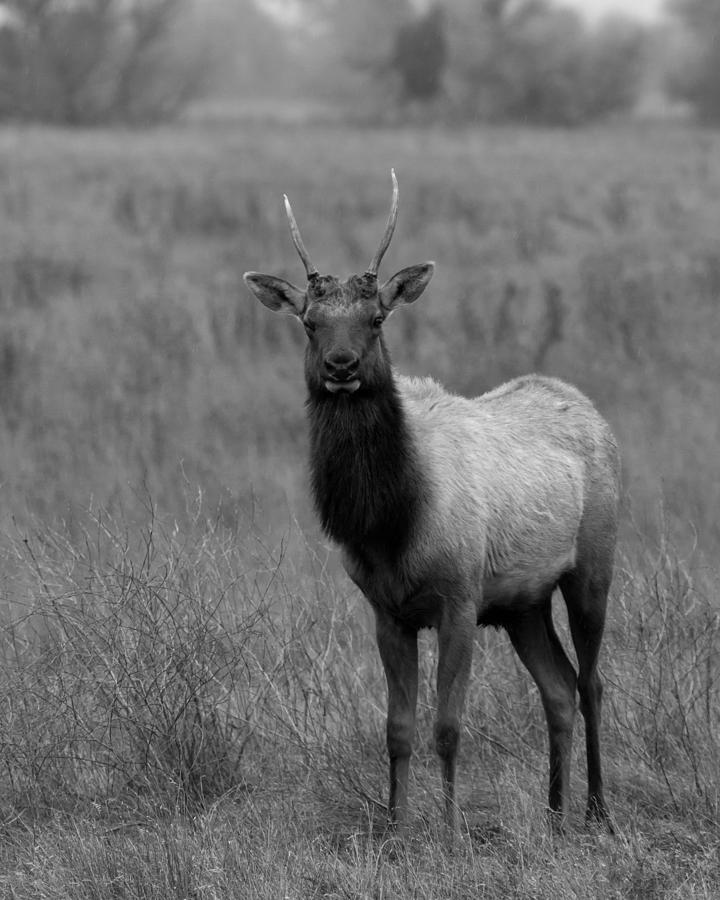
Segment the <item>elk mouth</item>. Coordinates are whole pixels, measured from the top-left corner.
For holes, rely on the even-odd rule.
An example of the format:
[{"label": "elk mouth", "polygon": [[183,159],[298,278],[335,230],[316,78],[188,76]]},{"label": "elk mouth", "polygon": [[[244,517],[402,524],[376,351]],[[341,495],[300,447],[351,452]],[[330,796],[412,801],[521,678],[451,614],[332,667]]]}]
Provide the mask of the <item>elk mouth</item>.
[{"label": "elk mouth", "polygon": [[345,393],[352,394],[360,388],[361,382],[359,379],[354,379],[346,381],[334,381],[329,379],[324,382],[325,387],[329,392],[334,394],[341,393]]}]

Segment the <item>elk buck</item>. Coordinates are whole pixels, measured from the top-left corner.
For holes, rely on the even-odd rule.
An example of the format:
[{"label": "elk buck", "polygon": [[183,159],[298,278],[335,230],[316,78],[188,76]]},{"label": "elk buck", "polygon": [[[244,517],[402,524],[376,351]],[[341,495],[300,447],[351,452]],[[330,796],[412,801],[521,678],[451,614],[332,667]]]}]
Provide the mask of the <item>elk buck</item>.
[{"label": "elk buck", "polygon": [[[249,289],[268,309],[297,317],[308,335],[305,358],[312,494],[325,532],[340,545],[346,571],[370,602],[375,615],[377,641],[388,686],[387,742],[390,764],[389,823],[401,829],[407,819],[409,762],[414,734],[418,683],[417,630],[433,626],[438,632],[436,747],[441,763],[446,820],[453,831],[458,826],[455,793],[456,756],[476,625],[502,626],[540,690],[549,732],[549,807],[555,828],[563,825],[568,811],[571,747],[577,690],[585,722],[588,778],[587,818],[612,827],[603,795],[599,739],[602,690],[597,665],[613,565],[619,489],[619,456],[612,432],[588,399],[575,388],[552,377],[521,376],[473,400],[453,395],[429,378],[406,378],[393,370],[383,334],[384,321],[399,307],[415,302],[432,279],[432,261],[402,269],[379,287],[377,272],[395,229],[399,192],[394,172],[392,206],[385,233],[367,271],[344,280],[319,273],[310,260],[286,196],[285,203],[293,240],[307,273],[305,290],[277,277],[248,271],[244,277]],[[558,586],[565,601],[579,672],[571,665],[553,626],[550,597]]]}]

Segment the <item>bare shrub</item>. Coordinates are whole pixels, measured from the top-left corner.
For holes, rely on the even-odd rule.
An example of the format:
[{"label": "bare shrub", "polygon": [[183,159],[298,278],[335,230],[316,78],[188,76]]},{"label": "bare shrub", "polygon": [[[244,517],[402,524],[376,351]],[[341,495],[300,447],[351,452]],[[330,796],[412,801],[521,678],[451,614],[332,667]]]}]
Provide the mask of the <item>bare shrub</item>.
[{"label": "bare shrub", "polygon": [[611,713],[609,727],[630,772],[635,773],[634,780],[659,785],[655,796],[663,794],[676,813],[688,813],[716,822],[718,813],[717,773],[720,767],[720,662],[716,651],[720,640],[720,615],[712,573],[682,558],[666,536],[655,549],[645,547],[628,560],[618,580],[616,615],[611,625],[609,660],[606,672]]},{"label": "bare shrub", "polygon": [[257,579],[244,578],[228,542],[211,530],[193,542],[161,528],[152,515],[136,542],[126,526],[98,515],[92,531],[85,529],[80,541],[71,542],[66,535],[45,530],[20,538],[13,547],[16,572],[11,615],[2,632],[2,755],[5,771],[5,794],[30,807],[143,796],[187,806],[244,784],[243,755],[252,736],[258,675],[247,661],[258,654],[256,625],[266,610]]},{"label": "bare shrub", "polygon": [[225,795],[241,796],[281,779],[310,779],[324,798],[329,784],[344,786],[364,799],[381,796],[376,784],[359,775],[362,761],[346,747],[365,744],[367,753],[383,754],[379,708],[384,688],[369,634],[361,632],[348,608],[354,601],[337,593],[322,561],[303,543],[287,561],[283,544],[271,550],[258,530],[234,533],[199,515],[185,531],[162,524],[149,504],[147,521],[141,528],[100,513],[73,534],[41,527],[14,540],[5,551],[5,571],[11,573],[0,643],[0,749],[3,804],[31,811],[103,804],[189,810]]}]

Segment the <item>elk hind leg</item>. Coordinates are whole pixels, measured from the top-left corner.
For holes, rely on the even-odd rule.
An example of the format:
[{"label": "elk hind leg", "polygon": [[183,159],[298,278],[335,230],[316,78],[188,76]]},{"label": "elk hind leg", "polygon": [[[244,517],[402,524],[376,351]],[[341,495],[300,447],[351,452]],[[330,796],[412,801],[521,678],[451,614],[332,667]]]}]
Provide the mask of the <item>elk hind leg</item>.
[{"label": "elk hind leg", "polygon": [[576,698],[577,676],[556,634],[551,618],[551,595],[548,595],[543,604],[528,611],[506,627],[515,650],[538,686],[547,720],[549,739],[549,780],[548,801],[551,825],[554,830],[562,830],[566,821],[569,804],[570,769]]},{"label": "elk hind leg", "polygon": [[600,748],[600,737],[602,686],[597,669],[598,658],[604,627],[610,577],[594,579],[578,571],[564,576],[559,584],[568,609],[568,619],[579,666],[578,688],[580,699],[580,708],[585,721],[588,785],[586,820],[599,822],[605,825],[610,832],[614,831],[604,797]]}]

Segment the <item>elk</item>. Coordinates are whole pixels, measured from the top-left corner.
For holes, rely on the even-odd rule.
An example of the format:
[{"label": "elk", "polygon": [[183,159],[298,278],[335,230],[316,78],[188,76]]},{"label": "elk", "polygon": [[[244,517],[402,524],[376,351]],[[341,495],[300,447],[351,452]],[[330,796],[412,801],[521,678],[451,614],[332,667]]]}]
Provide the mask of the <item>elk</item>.
[{"label": "elk", "polygon": [[[418,630],[431,627],[438,631],[437,708],[434,738],[441,765],[446,824],[457,830],[456,765],[462,710],[470,673],[475,625],[503,627],[540,691],[549,733],[549,815],[554,828],[563,829],[568,811],[571,750],[577,691],[585,721],[588,783],[586,819],[612,827],[603,794],[599,737],[602,689],[597,665],[613,568],[619,489],[619,455],[610,427],[580,390],[555,378],[524,375],[473,399],[451,394],[432,379],[403,377],[393,369],[383,334],[384,321],[399,307],[417,301],[435,271],[432,261],[402,269],[379,287],[377,270],[393,236],[398,212],[398,185],[393,171],[393,197],[385,232],[367,271],[343,280],[319,273],[307,253],[287,196],[285,202],[292,238],[307,273],[305,290],[277,277],[248,271],[244,277],[249,289],[268,309],[299,318],[307,334],[305,362],[312,495],[324,532],[340,546],[344,568],[374,609],[378,647],[387,680],[388,700],[386,735],[390,777],[388,823],[402,831],[408,818],[408,773],[414,735],[418,684]],[[558,587],[564,600],[579,669],[576,673],[553,627],[551,597]]]}]

